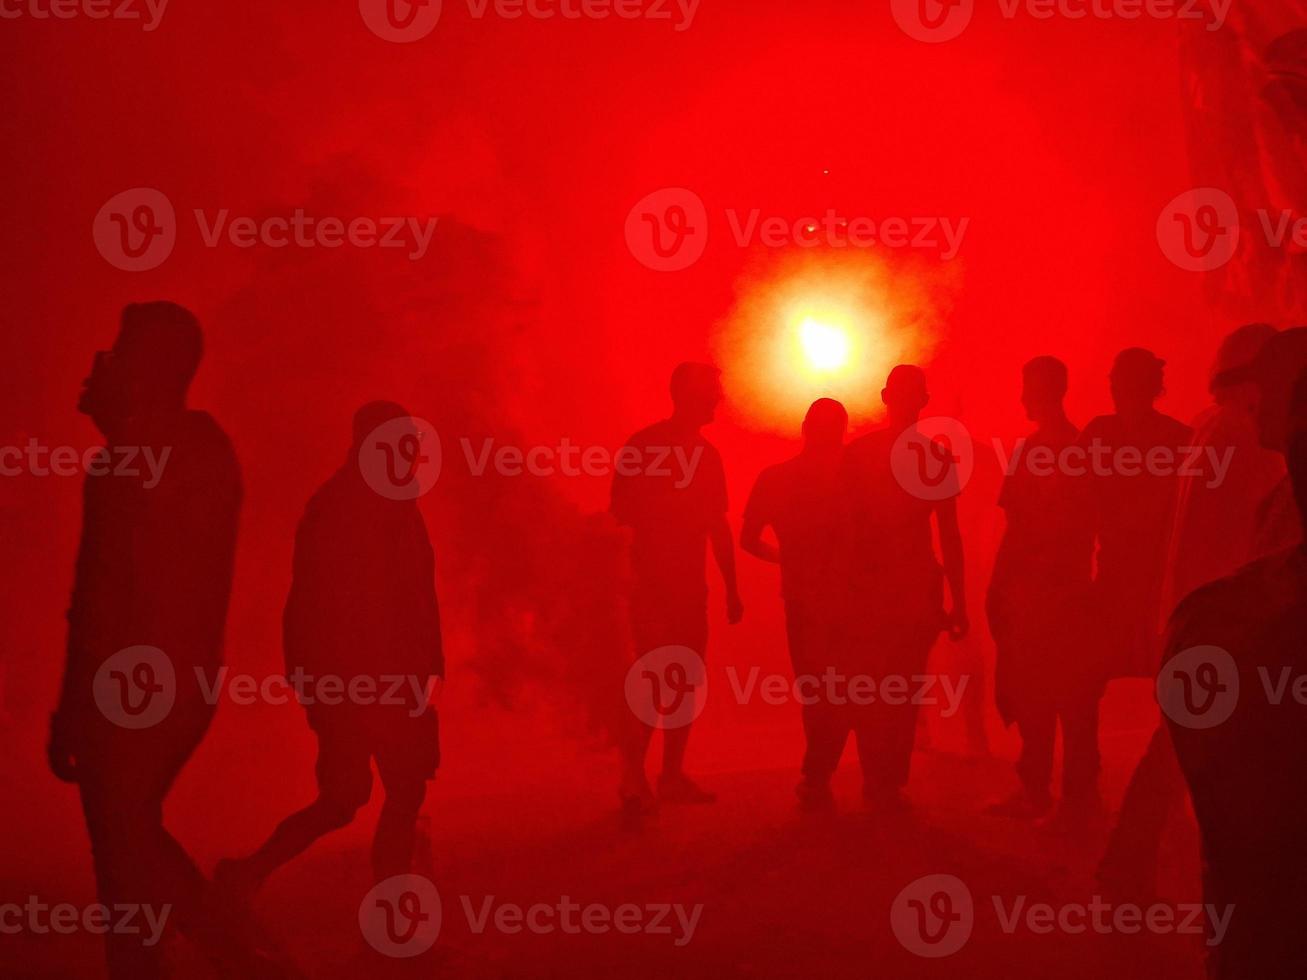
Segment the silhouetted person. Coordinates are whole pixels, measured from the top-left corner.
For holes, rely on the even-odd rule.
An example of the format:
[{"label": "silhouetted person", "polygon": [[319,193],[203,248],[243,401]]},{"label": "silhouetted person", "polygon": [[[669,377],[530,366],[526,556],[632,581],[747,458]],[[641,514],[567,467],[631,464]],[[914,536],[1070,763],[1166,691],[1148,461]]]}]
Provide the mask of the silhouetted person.
[{"label": "silhouetted person", "polygon": [[[792,459],[765,469],[757,479],[744,513],[740,547],[764,561],[779,563],[790,653],[795,676],[808,702],[801,707],[806,746],[798,794],[805,807],[822,807],[831,804],[829,746],[839,722],[818,683],[835,659],[846,571],[840,558],[844,541],[839,474],[849,416],[841,403],[827,398],[812,403],[803,422],[803,451]],[[778,545],[763,540],[763,530],[771,526]]]},{"label": "silhouetted person", "polygon": [[[1290,431],[1288,424],[1292,391],[1301,372],[1307,368],[1307,327],[1296,327],[1278,333],[1267,341],[1252,364],[1226,372],[1221,379],[1227,386],[1250,382],[1258,388],[1257,414],[1259,439],[1263,448],[1282,454],[1288,453]],[[1286,475],[1258,506],[1253,546],[1256,555],[1268,555],[1303,540],[1303,527],[1290,478]]]},{"label": "silhouetted person", "polygon": [[[1109,378],[1115,413],[1097,417],[1085,426],[1080,442],[1090,454],[1090,499],[1093,505],[1097,544],[1094,607],[1104,651],[1103,679],[1151,676],[1154,672],[1157,646],[1160,639],[1161,602],[1178,492],[1178,473],[1192,439],[1192,429],[1157,410],[1155,404],[1164,392],[1164,362],[1146,349],[1129,348],[1117,355]],[[1154,450],[1172,453],[1169,465],[1157,465]]]},{"label": "silhouetted person", "polygon": [[[416,499],[395,499],[376,490],[364,467],[384,462],[387,451],[403,465],[417,466],[416,457],[404,461],[403,439],[418,437],[401,405],[378,401],[361,407],[353,419],[353,443],[343,464],[310,499],[296,533],[291,586],[283,618],[283,641],[288,680],[295,686],[318,742],[316,800],[284,820],[257,852],[247,858],[221,862],[217,880],[240,895],[252,893],[266,877],[329,832],[345,827],[371,798],[374,760],[386,797],[373,839],[372,862],[376,881],[411,871],[417,823],[429,780],[433,779],[440,760],[435,694],[445,672],[432,546]],[[329,694],[336,680],[358,695]]]},{"label": "silhouetted person", "polygon": [[1062,800],[1072,806],[1096,799],[1100,763],[1097,732],[1099,687],[1083,637],[1089,624],[1088,603],[1092,575],[1093,531],[1086,518],[1082,492],[1060,463],[1080,435],[1063,410],[1068,378],[1066,365],[1054,357],[1038,357],[1024,366],[1022,401],[1035,432],[1015,448],[999,501],[1007,519],[987,597],[988,619],[997,650],[995,700],[1003,721],[1017,726],[1023,745],[1017,768],[1022,788],[1014,797],[991,808],[994,814],[1026,818],[1040,817],[1052,807],[1050,787],[1057,727],[1061,723],[1064,751]]},{"label": "silhouetted person", "polygon": [[[173,783],[207,732],[216,707],[202,693],[215,682],[220,668],[242,491],[239,467],[229,439],[210,414],[186,408],[186,391],[202,357],[202,331],[191,313],[169,302],[126,306],[113,348],[97,354],[77,407],[103,432],[108,450],[137,449],[165,462],[156,483],[141,465],[129,476],[113,464],[85,479],[82,529],[70,608],[66,667],[60,700],[52,720],[48,760],[56,777],[79,787],[93,855],[100,901],[112,907],[123,902],[172,908],[172,919],[221,966],[253,976],[254,961],[223,928],[206,882],[180,844],[164,828],[161,807]],[[160,976],[160,945],[145,947],[139,937],[111,931],[105,937],[111,977],[142,980]]]},{"label": "silhouetted person", "polygon": [[[960,488],[952,448],[914,431],[929,397],[924,373],[917,366],[901,365],[891,371],[881,395],[889,413],[887,425],[850,443],[841,467],[841,481],[849,527],[850,575],[846,614],[848,651],[846,665],[851,671],[873,677],[879,685],[886,678],[911,678],[925,673],[930,651],[942,629],[956,641],[969,633],[962,542],[957,519],[956,496]],[[896,809],[908,805],[902,791],[908,782],[918,706],[909,699],[907,704],[852,705],[850,715],[864,777],[864,799],[873,807]],[[954,488],[940,498],[895,470],[905,463],[930,467],[930,483]],[[832,770],[841,754],[847,730],[832,747]],[[932,530],[938,533],[943,569],[935,552]],[[945,611],[943,586],[947,580],[952,609]],[[922,457],[913,459],[913,445]]]},{"label": "silhouetted person", "polygon": [[[1252,380],[1229,381],[1232,371],[1246,370],[1277,332],[1269,325],[1250,325],[1234,331],[1221,345],[1210,384],[1214,403],[1195,420],[1192,445],[1203,454],[1193,461],[1193,472],[1182,475],[1162,606],[1168,613],[1195,588],[1227,576],[1258,555],[1254,546],[1257,507],[1284,477],[1283,456],[1260,445],[1256,414],[1260,389]],[[1184,797],[1184,786],[1164,724],[1159,725],[1130,781],[1100,872],[1100,879],[1114,894],[1137,897],[1152,894],[1161,843],[1171,815]]]},{"label": "silhouetted person", "polygon": [[[1231,576],[1197,590],[1180,604],[1171,621],[1164,662],[1195,647],[1215,646],[1230,656],[1234,666],[1204,674],[1200,666],[1184,678],[1194,688],[1185,705],[1193,711],[1221,711],[1214,724],[1188,725],[1168,717],[1168,725],[1200,826],[1204,867],[1204,900],[1218,909],[1233,908],[1223,941],[1209,949],[1209,975],[1220,980],[1264,980],[1307,976],[1307,936],[1301,926],[1303,897],[1307,892],[1307,863],[1301,847],[1303,819],[1307,812],[1307,706],[1294,695],[1293,687],[1307,667],[1307,551],[1299,545],[1252,563]],[[1287,439],[1289,472],[1301,516],[1307,515],[1307,378],[1298,382],[1293,426]],[[1273,697],[1282,683],[1281,699]]]},{"label": "silhouetted person", "polygon": [[[722,394],[718,369],[706,364],[682,363],[672,374],[670,390],[674,408],[672,416],[635,433],[622,449],[612,486],[610,510],[620,525],[631,528],[632,593],[630,603],[632,637],[637,657],[667,646],[687,647],[699,658],[705,657],[708,635],[706,552],[709,544],[725,581],[728,621],[737,624],[744,614],[737,587],[733,538],[727,518],[728,503],[724,468],[718,451],[701,435],[701,427],[713,421]],[[716,798],[685,775],[684,760],[690,725],[665,728],[663,769],[658,784],[658,798],[669,803],[710,803]],[[645,776],[645,759],[653,729],[637,723],[626,744],[621,795],[627,814],[650,810],[655,801]]]}]

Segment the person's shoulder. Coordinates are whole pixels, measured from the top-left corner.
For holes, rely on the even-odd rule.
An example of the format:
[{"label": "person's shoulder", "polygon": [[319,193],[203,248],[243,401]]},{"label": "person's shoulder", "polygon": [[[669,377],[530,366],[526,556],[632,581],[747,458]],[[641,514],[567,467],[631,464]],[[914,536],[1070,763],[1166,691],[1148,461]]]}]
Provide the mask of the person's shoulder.
[{"label": "person's shoulder", "polygon": [[1302,604],[1307,578],[1307,561],[1301,548],[1295,547],[1249,562],[1231,574],[1199,587],[1178,603],[1171,617],[1172,634],[1185,646],[1200,643],[1220,643],[1231,634],[1237,635],[1264,621],[1289,605]]},{"label": "person's shoulder", "polygon": [[638,430],[626,439],[624,445],[635,447],[649,446],[661,440],[666,442],[669,431],[669,426],[667,420],[660,420]]},{"label": "person's shoulder", "polygon": [[1080,432],[1080,438],[1084,439],[1107,435],[1116,428],[1116,417],[1107,413],[1095,417],[1089,420]]},{"label": "person's shoulder", "polygon": [[1158,424],[1167,441],[1182,441],[1190,439],[1194,433],[1194,428],[1187,424],[1170,416],[1159,413]]}]

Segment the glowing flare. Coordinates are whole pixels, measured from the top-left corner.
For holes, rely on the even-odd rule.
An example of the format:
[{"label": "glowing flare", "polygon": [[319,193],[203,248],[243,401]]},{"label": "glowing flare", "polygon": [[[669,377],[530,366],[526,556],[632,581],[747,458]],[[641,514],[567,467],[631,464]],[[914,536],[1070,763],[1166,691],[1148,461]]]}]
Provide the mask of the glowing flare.
[{"label": "glowing flare", "polygon": [[799,327],[799,336],[804,352],[812,366],[823,371],[834,371],[844,367],[848,360],[850,345],[849,337],[842,329],[809,317],[805,317]]}]

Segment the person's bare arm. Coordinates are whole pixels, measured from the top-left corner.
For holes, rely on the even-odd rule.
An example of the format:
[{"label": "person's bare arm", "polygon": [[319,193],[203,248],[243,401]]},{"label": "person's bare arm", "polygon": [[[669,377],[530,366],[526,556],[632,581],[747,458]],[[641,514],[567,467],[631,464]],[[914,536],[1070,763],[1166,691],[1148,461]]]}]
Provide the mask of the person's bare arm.
[{"label": "person's bare arm", "polygon": [[936,509],[942,561],[951,599],[951,608],[948,614],[949,623],[948,630],[950,639],[956,642],[966,637],[970,630],[965,589],[965,577],[964,554],[955,498],[941,501]]},{"label": "person's bare arm", "polygon": [[764,474],[755,485],[745,510],[740,538],[740,545],[743,550],[766,562],[779,563],[780,555],[778,547],[763,539],[763,531],[771,523],[765,514],[763,502],[766,494],[766,474]]},{"label": "person's bare arm", "polygon": [[723,514],[715,520],[710,529],[709,534],[714,557],[723,577],[726,590],[728,621],[733,625],[739,623],[743,617],[743,606],[739,595],[737,578],[733,536],[727,517]]}]

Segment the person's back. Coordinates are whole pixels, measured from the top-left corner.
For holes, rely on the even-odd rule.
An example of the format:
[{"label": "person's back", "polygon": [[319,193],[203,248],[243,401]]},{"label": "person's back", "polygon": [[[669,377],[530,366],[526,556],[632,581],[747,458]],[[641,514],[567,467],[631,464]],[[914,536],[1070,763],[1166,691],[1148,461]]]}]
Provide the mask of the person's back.
[{"label": "person's back", "polygon": [[719,452],[698,432],[664,419],[632,435],[624,445],[637,465],[626,472],[619,454],[611,508],[619,522],[632,529],[631,563],[638,587],[662,594],[700,600],[706,593],[706,559],[710,529],[727,507],[724,469]]},{"label": "person's back", "polygon": [[[843,584],[846,571],[842,559],[846,538],[841,506],[838,456],[818,458],[808,454],[801,455],[767,468],[759,476],[751,503],[763,509],[777,538],[783,597],[788,601],[824,605],[830,603]],[[746,510],[746,526],[750,516]]]},{"label": "person's back", "polygon": [[918,595],[931,589],[941,579],[930,519],[936,508],[933,501],[910,494],[894,476],[892,455],[899,433],[888,427],[867,433],[851,442],[846,450],[842,477],[848,502],[851,570],[865,598],[873,600],[884,593],[887,612],[896,606],[890,595]]},{"label": "person's back", "polygon": [[284,615],[284,643],[288,671],[300,668],[308,675],[414,677],[424,682],[440,672],[440,629],[435,596],[434,559],[425,523],[415,501],[388,499],[372,490],[352,458],[326,481],[309,502],[297,531],[292,581]]},{"label": "person's back", "polygon": [[[1307,893],[1307,862],[1301,849],[1303,820],[1307,813],[1307,707],[1294,700],[1294,683],[1307,672],[1307,555],[1296,549],[1254,562],[1232,576],[1201,588],[1181,603],[1172,620],[1166,659],[1197,647],[1216,647],[1232,656],[1239,677],[1236,696],[1228,672],[1214,675],[1227,689],[1202,688],[1202,668],[1195,672],[1198,701],[1211,697],[1238,699],[1230,719],[1210,727],[1187,727],[1171,718],[1170,730],[1189,788],[1201,830],[1204,863],[1205,901],[1220,911],[1234,907],[1227,933],[1212,951],[1214,975],[1224,980],[1307,976],[1307,947],[1300,924],[1303,895]],[[1282,689],[1283,699],[1276,705],[1271,698]]]}]

